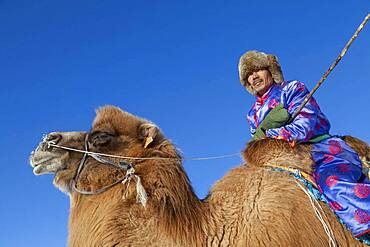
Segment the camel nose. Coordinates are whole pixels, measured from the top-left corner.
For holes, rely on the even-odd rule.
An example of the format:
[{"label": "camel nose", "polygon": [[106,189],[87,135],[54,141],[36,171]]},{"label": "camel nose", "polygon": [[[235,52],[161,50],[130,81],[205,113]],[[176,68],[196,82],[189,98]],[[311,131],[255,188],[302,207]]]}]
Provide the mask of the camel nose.
[{"label": "camel nose", "polygon": [[55,144],[55,145],[59,143],[62,138],[62,136],[61,134],[56,132],[52,132],[45,136],[44,136],[42,141],[36,149],[35,151],[52,151],[53,147],[49,144]]},{"label": "camel nose", "polygon": [[53,133],[49,133],[44,140],[44,142],[52,143],[54,144],[58,144],[61,139],[62,139],[62,135],[60,133],[56,132],[51,132]]}]

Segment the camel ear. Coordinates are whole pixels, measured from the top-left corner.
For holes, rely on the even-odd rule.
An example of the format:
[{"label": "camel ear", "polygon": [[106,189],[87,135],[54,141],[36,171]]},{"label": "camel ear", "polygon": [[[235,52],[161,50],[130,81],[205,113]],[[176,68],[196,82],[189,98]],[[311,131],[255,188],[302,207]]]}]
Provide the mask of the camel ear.
[{"label": "camel ear", "polygon": [[143,144],[144,148],[147,148],[155,139],[158,136],[159,132],[159,128],[155,125],[151,123],[145,123],[139,126],[139,137],[142,141],[143,139]]}]

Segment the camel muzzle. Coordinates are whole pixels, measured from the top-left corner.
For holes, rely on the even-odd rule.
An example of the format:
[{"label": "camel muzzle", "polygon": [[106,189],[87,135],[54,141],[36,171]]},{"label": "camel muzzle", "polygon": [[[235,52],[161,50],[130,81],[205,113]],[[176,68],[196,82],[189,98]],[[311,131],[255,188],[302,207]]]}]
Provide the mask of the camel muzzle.
[{"label": "camel muzzle", "polygon": [[42,141],[39,144],[35,150],[31,152],[31,154],[29,158],[30,164],[33,168],[33,173],[36,175],[40,175],[50,173],[54,173],[60,170],[65,168],[64,162],[61,161],[61,157],[66,154],[64,152],[62,153],[49,145],[50,142],[57,144],[62,137],[59,135],[55,135],[52,133],[43,137]]}]

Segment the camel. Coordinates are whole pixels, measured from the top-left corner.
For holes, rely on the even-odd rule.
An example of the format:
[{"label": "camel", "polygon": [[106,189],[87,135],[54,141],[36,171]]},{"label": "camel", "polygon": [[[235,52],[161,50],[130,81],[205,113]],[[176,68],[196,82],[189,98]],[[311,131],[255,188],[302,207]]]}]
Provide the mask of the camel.
[{"label": "camel", "polygon": [[[221,180],[217,181],[205,199],[198,199],[182,166],[181,157],[173,144],[165,138],[160,129],[152,123],[113,106],[99,108],[90,132],[54,132],[47,135],[45,139],[31,155],[30,162],[36,175],[50,173],[54,174],[54,185],[70,196],[70,208],[68,246],[192,246],[328,246],[328,239],[321,222],[317,219],[307,196],[298,185],[298,181],[285,172],[278,172],[258,166],[241,165],[229,171]],[[354,238],[337,220],[327,207],[323,205],[324,210],[338,246],[365,246]],[[122,158],[108,157],[103,158],[127,168],[131,165],[135,171],[129,177],[126,169],[119,168],[106,164],[102,159],[86,156],[79,152],[60,148],[55,145],[93,152],[129,157],[138,157],[147,159],[126,158],[122,164]],[[263,140],[274,149],[283,143],[275,140]],[[145,191],[145,196],[138,200],[140,184]],[[92,193],[113,184],[104,191],[97,194]],[[307,166],[312,165],[307,157]],[[92,192],[87,195],[80,191]],[[291,164],[301,163],[296,160]],[[79,168],[82,162],[83,168]]]}]

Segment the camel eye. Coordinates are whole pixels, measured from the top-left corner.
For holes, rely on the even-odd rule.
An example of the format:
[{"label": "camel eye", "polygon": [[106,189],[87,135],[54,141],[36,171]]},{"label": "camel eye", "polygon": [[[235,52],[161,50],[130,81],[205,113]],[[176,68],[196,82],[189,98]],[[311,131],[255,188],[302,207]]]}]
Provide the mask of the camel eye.
[{"label": "camel eye", "polygon": [[103,146],[108,144],[113,140],[115,136],[112,134],[105,132],[101,132],[97,131],[92,133],[91,133],[88,140],[89,144],[96,147],[101,146]]}]

